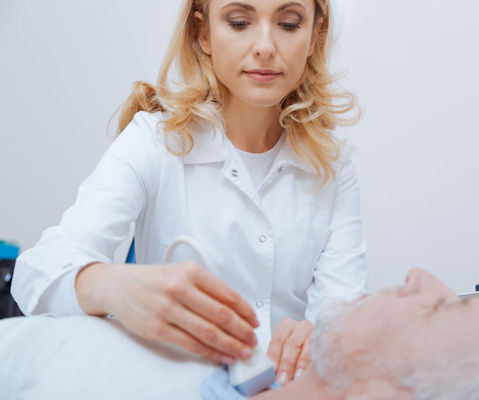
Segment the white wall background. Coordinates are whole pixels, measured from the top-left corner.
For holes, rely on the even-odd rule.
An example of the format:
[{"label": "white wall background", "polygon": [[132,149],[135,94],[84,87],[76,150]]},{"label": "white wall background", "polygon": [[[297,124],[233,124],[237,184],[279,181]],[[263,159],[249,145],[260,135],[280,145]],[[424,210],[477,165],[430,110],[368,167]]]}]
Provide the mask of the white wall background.
[{"label": "white wall background", "polygon": [[[358,150],[364,229],[367,242],[371,289],[401,284],[409,268],[420,266],[433,272],[458,292],[471,290],[479,280],[479,262],[476,253],[479,237],[479,179],[475,176],[479,168],[479,131],[477,121],[479,101],[479,47],[478,2],[471,0],[336,0],[341,22],[335,65],[349,70],[342,84],[357,93],[365,116],[356,127],[347,130]],[[78,185],[92,170],[109,143],[115,124],[107,135],[106,127],[109,117],[127,96],[135,79],[154,82],[176,18],[179,1],[155,0],[125,1],[0,0],[0,238],[14,240],[24,249],[32,246],[46,227],[58,223],[63,211],[73,203]]]}]

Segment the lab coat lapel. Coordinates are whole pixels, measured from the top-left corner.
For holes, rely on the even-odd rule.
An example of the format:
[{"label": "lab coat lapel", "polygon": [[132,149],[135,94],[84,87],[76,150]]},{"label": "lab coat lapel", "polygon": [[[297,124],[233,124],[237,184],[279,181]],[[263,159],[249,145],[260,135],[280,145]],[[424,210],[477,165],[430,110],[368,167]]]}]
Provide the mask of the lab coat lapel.
[{"label": "lab coat lapel", "polygon": [[289,167],[293,167],[307,173],[315,174],[315,170],[313,166],[298,156],[292,147],[289,136],[284,132],[286,136],[282,145],[274,161],[270,171],[258,190],[260,192],[264,190],[281,174]]},{"label": "lab coat lapel", "polygon": [[289,135],[285,132],[286,136],[284,142],[278,154],[273,163],[272,172],[278,169],[281,167],[285,168],[291,166],[295,167],[309,173],[315,173],[315,169],[311,164],[299,157],[292,147]]},{"label": "lab coat lapel", "polygon": [[[258,207],[263,211],[260,197],[252,182],[247,170],[233,145],[227,137],[222,124],[214,125],[204,122],[200,122],[193,124],[191,129],[194,141],[194,146],[190,153],[183,156],[184,165],[203,164],[219,162],[224,162],[221,172],[225,178],[231,182],[253,202]],[[185,148],[185,145],[180,138],[176,138],[175,148]]]},{"label": "lab coat lapel", "polygon": [[221,171],[225,178],[232,182],[239,190],[249,197],[252,202],[264,213],[264,210],[261,199],[256,188],[255,188],[249,173],[246,168],[237,151],[231,142],[228,143],[230,156]]},{"label": "lab coat lapel", "polygon": [[[267,177],[264,181],[259,189],[255,188],[247,170],[233,145],[229,140],[226,135],[222,124],[213,125],[204,121],[198,121],[192,125],[191,130],[194,141],[194,145],[191,151],[182,157],[185,165],[214,163],[219,162],[225,162],[220,172],[243,193],[248,196],[251,200],[260,210],[264,212],[259,191],[263,190],[274,181],[275,178],[284,170],[289,167],[294,167],[308,173],[315,173],[314,167],[297,155],[293,148],[289,137],[286,132],[282,132],[286,136],[270,171]],[[181,138],[177,136],[172,136],[170,144],[174,149],[180,150],[187,148],[186,142]]]},{"label": "lab coat lapel", "polygon": [[[191,130],[194,141],[194,146],[190,153],[186,154],[183,158],[185,164],[201,164],[224,161],[231,156],[231,149],[228,145],[233,146],[227,137],[221,123],[214,126],[207,122],[201,121],[193,123]],[[286,136],[282,146],[273,164],[272,171],[281,167],[285,168],[289,166],[293,166],[309,173],[315,173],[314,167],[297,155],[293,148],[288,134],[283,132]],[[183,149],[187,146],[180,139],[176,139],[175,148]]]}]

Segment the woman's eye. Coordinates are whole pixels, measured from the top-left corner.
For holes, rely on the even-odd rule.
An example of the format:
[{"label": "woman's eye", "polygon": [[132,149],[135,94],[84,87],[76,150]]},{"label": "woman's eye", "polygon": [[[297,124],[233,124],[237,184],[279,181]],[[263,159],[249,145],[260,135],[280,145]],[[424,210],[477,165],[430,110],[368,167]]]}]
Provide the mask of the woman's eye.
[{"label": "woman's eye", "polygon": [[[243,21],[229,21],[228,24],[235,30],[239,30],[237,31],[244,30],[249,24],[249,22]],[[298,23],[280,23],[279,25],[283,27],[286,31],[293,32],[300,28],[300,24]]]},{"label": "woman's eye", "polygon": [[233,29],[238,30],[243,30],[248,24],[248,22],[240,21],[229,21],[229,24]]},{"label": "woman's eye", "polygon": [[279,24],[283,26],[285,30],[290,31],[296,31],[300,27],[299,23],[280,23],[282,24]]}]

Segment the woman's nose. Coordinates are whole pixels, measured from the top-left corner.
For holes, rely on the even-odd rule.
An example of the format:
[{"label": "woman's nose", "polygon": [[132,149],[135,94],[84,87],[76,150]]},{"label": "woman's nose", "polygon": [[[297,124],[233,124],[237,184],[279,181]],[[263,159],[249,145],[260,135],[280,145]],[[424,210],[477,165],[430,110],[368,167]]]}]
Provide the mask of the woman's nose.
[{"label": "woman's nose", "polygon": [[274,55],[275,51],[275,46],[270,27],[261,27],[253,47],[254,53],[255,56],[259,56],[263,58],[269,58]]}]

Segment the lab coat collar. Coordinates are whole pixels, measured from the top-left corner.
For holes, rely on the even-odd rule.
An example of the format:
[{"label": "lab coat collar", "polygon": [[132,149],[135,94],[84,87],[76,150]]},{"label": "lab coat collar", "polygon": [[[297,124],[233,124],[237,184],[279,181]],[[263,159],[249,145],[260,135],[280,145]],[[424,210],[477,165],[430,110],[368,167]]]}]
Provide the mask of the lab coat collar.
[{"label": "lab coat collar", "polygon": [[184,164],[205,164],[225,161],[227,157],[227,143],[228,139],[225,134],[221,123],[214,126],[208,122],[204,121],[197,121],[191,127],[191,131],[194,142],[192,150],[183,156]]},{"label": "lab coat collar", "polygon": [[[194,141],[194,145],[191,151],[182,157],[185,164],[203,164],[219,162],[224,162],[229,157],[228,146],[233,146],[226,135],[222,123],[214,126],[207,122],[200,121],[194,124],[191,130]],[[292,146],[289,137],[284,130],[282,134],[286,136],[274,162],[274,167],[282,167],[293,166],[309,173],[315,173],[314,167],[297,155]]]},{"label": "lab coat collar", "polygon": [[273,168],[278,168],[283,167],[293,166],[306,172],[315,174],[316,172],[315,168],[309,163],[301,158],[294,150],[291,144],[289,135],[283,130],[283,135],[286,136],[282,146],[279,151],[274,163]]}]

